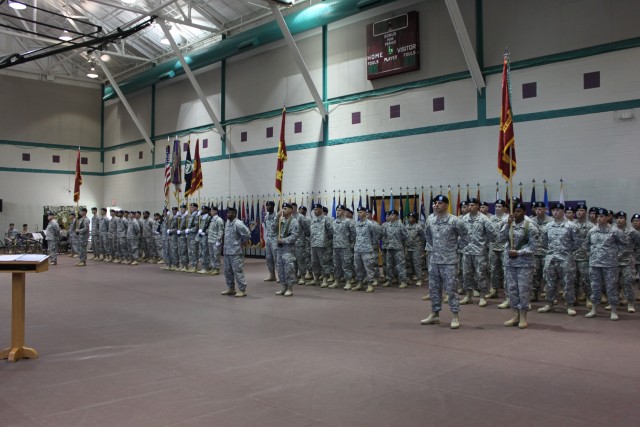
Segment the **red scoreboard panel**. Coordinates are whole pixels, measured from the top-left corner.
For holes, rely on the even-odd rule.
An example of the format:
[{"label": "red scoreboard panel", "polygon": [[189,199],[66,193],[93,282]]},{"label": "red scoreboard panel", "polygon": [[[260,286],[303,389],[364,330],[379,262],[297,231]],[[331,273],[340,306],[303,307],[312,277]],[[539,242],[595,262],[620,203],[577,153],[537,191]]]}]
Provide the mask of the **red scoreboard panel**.
[{"label": "red scoreboard panel", "polygon": [[372,80],[387,76],[420,69],[418,11],[414,11],[367,25],[367,80]]}]

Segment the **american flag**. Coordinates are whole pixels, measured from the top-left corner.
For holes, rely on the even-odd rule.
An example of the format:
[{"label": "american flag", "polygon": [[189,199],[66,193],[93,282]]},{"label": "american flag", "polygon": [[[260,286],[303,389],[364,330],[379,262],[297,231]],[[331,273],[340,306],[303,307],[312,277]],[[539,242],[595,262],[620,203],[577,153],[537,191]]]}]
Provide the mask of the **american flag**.
[{"label": "american flag", "polygon": [[164,187],[165,203],[165,207],[169,206],[170,200],[170,195],[171,173],[170,148],[170,145],[166,146],[165,170],[164,174],[165,180]]}]

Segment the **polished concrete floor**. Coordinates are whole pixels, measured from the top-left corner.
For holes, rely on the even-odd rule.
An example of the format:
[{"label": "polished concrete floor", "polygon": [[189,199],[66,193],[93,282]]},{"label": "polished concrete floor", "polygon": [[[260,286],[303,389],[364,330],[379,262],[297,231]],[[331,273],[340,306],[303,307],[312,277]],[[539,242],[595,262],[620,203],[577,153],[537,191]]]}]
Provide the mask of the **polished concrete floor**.
[{"label": "polished concrete floor", "polygon": [[[27,276],[27,345],[37,349],[41,358],[11,364],[0,360],[0,426],[261,426],[367,426],[619,426],[640,424],[640,314],[621,314],[621,321],[611,322],[604,313],[594,319],[584,319],[585,307],[580,307],[577,317],[570,318],[559,309],[551,314],[530,313],[528,330],[501,326],[510,313],[496,308],[499,300],[491,300],[489,307],[463,306],[461,329],[452,332],[447,325],[421,326],[419,321],[429,313],[429,303],[421,300],[426,289],[378,289],[372,294],[296,286],[292,299],[273,295],[280,285],[262,282],[266,268],[262,260],[247,260],[248,296],[244,298],[223,297],[224,278],[162,271],[156,265],[144,264],[136,267],[92,262],[85,268],[73,267],[74,259],[63,256],[49,272]],[[0,275],[0,348],[10,344],[10,274]],[[451,314],[443,312],[443,320],[448,323]]]}]

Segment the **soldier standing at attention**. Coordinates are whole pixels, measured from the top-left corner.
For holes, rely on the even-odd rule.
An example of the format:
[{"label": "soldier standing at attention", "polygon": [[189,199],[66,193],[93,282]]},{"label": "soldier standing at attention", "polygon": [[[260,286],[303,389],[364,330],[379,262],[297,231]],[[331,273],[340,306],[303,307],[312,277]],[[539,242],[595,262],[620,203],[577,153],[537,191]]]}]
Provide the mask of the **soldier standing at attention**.
[{"label": "soldier standing at attention", "polygon": [[299,234],[296,243],[296,262],[298,270],[298,285],[305,285],[307,278],[311,280],[310,251],[310,243],[309,239],[310,235],[310,221],[306,214],[308,209],[304,206],[299,206],[297,218],[299,229]]},{"label": "soldier standing at attention", "polygon": [[390,286],[393,279],[396,278],[400,281],[399,289],[403,289],[407,287],[407,277],[405,261],[404,244],[408,236],[405,226],[398,219],[399,212],[396,210],[390,210],[387,214],[388,221],[382,226],[383,232],[383,239],[387,241],[386,282],[381,286],[386,287]]},{"label": "soldier standing at attention", "polygon": [[313,204],[315,216],[312,217],[310,225],[312,268],[314,277],[312,282],[307,284],[314,287],[320,283],[318,281],[321,274],[323,275],[323,279],[321,287],[328,287],[328,279],[330,274],[331,266],[326,264],[328,259],[326,252],[329,239],[333,231],[330,220],[327,216],[323,215],[323,209],[321,204]]},{"label": "soldier standing at attention", "polygon": [[86,266],[87,256],[87,247],[89,238],[90,228],[90,221],[87,217],[87,209],[83,207],[80,211],[80,217],[77,221],[76,233],[77,235],[79,258],[80,262],[77,263],[76,266]]},{"label": "soldier standing at attention", "polygon": [[406,257],[408,268],[407,268],[416,278],[415,286],[422,286],[423,274],[423,264],[425,240],[424,233],[424,227],[418,222],[419,216],[417,212],[413,212],[408,215],[408,223],[406,226],[407,233],[406,248]]},{"label": "soldier standing at attention", "polygon": [[69,255],[71,257],[78,257],[78,242],[76,229],[77,225],[76,212],[69,213],[69,220],[70,218],[69,224],[68,235],[70,252]]},{"label": "soldier standing at attention", "polygon": [[[640,248],[636,248],[635,256],[636,266],[636,281],[640,280]],[[631,223],[633,228],[637,231],[640,232],[640,214],[636,213],[632,217]]]},{"label": "soldier standing at attention", "polygon": [[117,225],[119,219],[117,210],[113,210],[111,213],[111,217],[109,221],[108,233],[109,237],[109,252],[107,262],[116,262],[118,255]]},{"label": "soldier standing at attention", "polygon": [[138,265],[139,253],[139,239],[140,227],[138,222],[135,217],[135,213],[133,211],[129,213],[127,232],[126,236],[128,244],[129,252],[129,257],[126,263],[134,266]]},{"label": "soldier standing at attention", "polygon": [[627,222],[627,214],[622,211],[615,214],[617,228],[625,234],[627,238],[627,242],[624,246],[622,250],[618,255],[619,275],[619,285],[623,292],[627,303],[627,311],[630,313],[635,313],[635,294],[634,285],[636,265],[635,255],[640,249],[640,233],[632,227],[628,227]]},{"label": "soldier standing at attention", "polygon": [[292,215],[293,205],[289,203],[283,203],[282,210],[278,215],[278,222],[274,225],[277,238],[277,267],[278,275],[282,289],[276,293],[276,295],[293,296],[293,286],[296,282],[296,270],[295,246],[299,233],[298,221]]},{"label": "soldier standing at attention", "polygon": [[[499,198],[495,203],[495,213],[490,219],[492,223],[495,233],[489,248],[490,279],[491,287],[489,293],[484,297],[487,299],[499,297],[499,290],[505,288],[504,283],[504,265],[503,261],[504,253],[504,242],[498,242],[497,237],[503,222],[509,216],[505,214],[506,202]],[[509,302],[505,293],[505,299],[502,303],[498,305],[498,308],[509,308]]]},{"label": "soldier standing at attention", "polygon": [[351,256],[351,248],[356,238],[354,223],[346,217],[346,207],[340,204],[337,208],[337,218],[332,222],[333,234],[333,259],[334,283],[328,286],[330,288],[336,288],[340,285],[340,281],[344,279],[345,283],[350,283],[353,278],[353,260]]},{"label": "soldier standing at attention", "polygon": [[92,207],[91,210],[92,214],[91,223],[91,236],[93,255],[91,260],[95,260],[101,258],[100,236],[99,229],[99,224],[100,220],[97,213],[97,207]]},{"label": "soldier standing at attention", "polygon": [[277,236],[273,232],[273,224],[277,222],[277,214],[274,212],[275,202],[271,201],[267,201],[265,204],[267,212],[264,220],[265,234],[266,232],[265,241],[266,245],[265,249],[266,253],[266,261],[269,273],[269,276],[263,280],[266,281],[276,281],[275,268],[276,270],[276,251],[277,241],[276,243]]},{"label": "soldier standing at attention", "polygon": [[[372,293],[374,290],[374,282],[376,278],[374,275],[374,263],[377,265],[378,234],[371,220],[367,219],[367,212],[365,208],[361,207],[357,208],[358,221],[355,225],[356,233],[354,249],[354,261],[356,280],[356,286],[352,288],[348,281],[343,289],[346,290],[358,291],[363,289],[363,283],[366,279],[367,286],[366,293]],[[375,241],[375,252],[371,241]]]},{"label": "soldier standing at attention", "polygon": [[[531,302],[535,302],[539,301],[539,297],[540,289],[544,289],[543,283],[544,281],[544,262],[546,254],[546,250],[542,245],[538,245],[536,250],[535,259],[535,268],[533,280],[533,297],[531,298]],[[547,215],[546,208],[543,202],[534,202],[534,212],[535,214],[532,219],[542,233],[546,225],[553,221],[553,219]]]},{"label": "soldier standing at attention", "polygon": [[53,212],[48,212],[48,220],[49,222],[45,230],[45,237],[47,241],[48,252],[50,257],[49,262],[50,265],[57,265],[57,261],[58,243],[60,236],[60,228],[54,215]]},{"label": "soldier standing at attention", "polygon": [[218,207],[214,205],[211,209],[211,222],[208,229],[207,241],[211,258],[211,265],[212,269],[210,275],[218,275],[221,264],[220,260],[222,248],[222,241],[224,234],[224,222],[218,215]]},{"label": "soldier standing at attention", "polygon": [[207,206],[202,206],[199,222],[198,238],[199,240],[199,252],[201,268],[198,272],[200,274],[209,274],[211,270],[211,259],[209,249],[208,238],[207,234],[211,221],[210,208]]},{"label": "soldier standing at attention", "polygon": [[432,313],[420,323],[424,325],[440,323],[439,314],[442,308],[442,293],[446,293],[449,298],[449,304],[453,317],[450,325],[451,329],[458,329],[460,325],[459,316],[460,307],[456,290],[456,267],[458,263],[458,248],[463,249],[468,243],[468,237],[466,228],[460,219],[448,213],[449,199],[443,195],[438,195],[433,199],[434,215],[428,218],[425,229],[426,249],[429,254],[429,290]]},{"label": "soldier standing at attention", "polygon": [[468,213],[463,216],[462,220],[466,227],[469,235],[469,244],[462,250],[463,256],[463,282],[466,295],[459,304],[466,304],[473,303],[473,290],[477,289],[480,294],[479,306],[483,307],[487,305],[485,295],[488,291],[488,259],[489,243],[493,240],[495,233],[493,225],[489,218],[479,212],[480,202],[475,198],[471,198],[468,203]]},{"label": "soldier standing at attention", "polygon": [[[591,293],[591,288],[589,276],[589,257],[581,245],[574,253],[574,257],[576,264],[576,270],[577,274],[576,279],[576,295],[578,296],[581,291],[586,301],[587,308],[591,309],[591,301],[589,300]],[[587,205],[581,202],[576,205],[576,219],[574,223],[576,226],[581,242],[585,240],[589,230],[594,226],[587,218]]]},{"label": "soldier standing at attention", "polygon": [[100,255],[98,259],[102,261],[107,261],[110,254],[109,241],[109,220],[106,215],[107,215],[107,208],[101,208],[98,228],[99,238],[100,251]]},{"label": "soldier standing at attention", "polygon": [[180,263],[181,267],[179,271],[186,272],[188,269],[189,260],[188,257],[188,247],[187,234],[186,232],[188,225],[187,225],[189,217],[186,204],[182,204],[180,207],[180,213],[178,217],[178,228],[176,233],[178,237],[178,247]]},{"label": "soldier standing at attention", "polygon": [[118,249],[118,260],[115,262],[123,263],[127,263],[128,257],[128,245],[126,236],[127,236],[128,221],[125,217],[125,212],[121,210],[118,213],[117,231]]},{"label": "soldier standing at attention", "polygon": [[[227,220],[224,232],[224,272],[227,289],[221,294],[238,297],[246,297],[246,283],[243,269],[244,263],[244,254],[243,247],[250,239],[250,232],[243,222],[236,219],[237,210],[231,206],[227,211]],[[236,293],[235,284],[239,287]]]},{"label": "soldier standing at attention", "polygon": [[538,309],[538,313],[546,313],[551,311],[555,301],[558,285],[562,286],[569,316],[575,316],[576,312],[574,308],[575,300],[575,284],[576,268],[573,254],[583,244],[576,226],[564,217],[565,206],[561,203],[555,203],[552,208],[553,221],[547,224],[542,231],[541,243],[547,253],[544,266],[544,273],[546,284],[545,294],[546,304]]},{"label": "soldier standing at attention", "polygon": [[198,203],[190,203],[190,214],[186,217],[187,225],[185,231],[188,247],[188,251],[189,267],[186,272],[194,273],[197,272],[197,266],[199,258],[198,254],[199,240],[198,230],[200,229],[199,224],[199,218]]},{"label": "soldier standing at attention", "polygon": [[534,255],[539,244],[539,230],[534,221],[526,217],[526,205],[516,199],[513,209],[513,215],[509,215],[508,220],[503,222],[498,237],[499,242],[506,242],[506,248],[505,269],[507,293],[514,316],[503,324],[506,326],[518,326],[521,330],[528,327],[527,317],[534,270]]},{"label": "soldier standing at attention", "polygon": [[617,310],[618,300],[618,253],[622,251],[628,240],[626,235],[619,229],[608,224],[608,211],[603,208],[598,208],[597,215],[597,226],[590,229],[584,242],[584,249],[589,254],[590,278],[592,289],[591,301],[593,305],[590,312],[584,316],[591,319],[597,315],[597,306],[601,300],[602,286],[606,287],[609,302],[611,306],[611,312],[610,319],[614,321],[618,320]]}]

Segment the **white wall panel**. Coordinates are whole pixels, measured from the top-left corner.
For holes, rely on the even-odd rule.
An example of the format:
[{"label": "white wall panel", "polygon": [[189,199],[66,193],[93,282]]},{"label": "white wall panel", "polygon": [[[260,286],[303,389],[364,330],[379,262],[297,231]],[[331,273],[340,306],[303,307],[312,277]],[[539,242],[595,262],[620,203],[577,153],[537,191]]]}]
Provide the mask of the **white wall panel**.
[{"label": "white wall panel", "polygon": [[[109,147],[132,141],[143,139],[143,137],[126,109],[119,99],[107,102],[105,106],[105,113],[104,146]],[[151,134],[150,130],[151,116],[151,88],[147,88],[125,96],[128,102],[140,121],[147,135]]]}]

